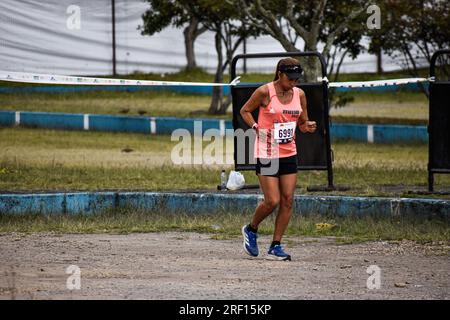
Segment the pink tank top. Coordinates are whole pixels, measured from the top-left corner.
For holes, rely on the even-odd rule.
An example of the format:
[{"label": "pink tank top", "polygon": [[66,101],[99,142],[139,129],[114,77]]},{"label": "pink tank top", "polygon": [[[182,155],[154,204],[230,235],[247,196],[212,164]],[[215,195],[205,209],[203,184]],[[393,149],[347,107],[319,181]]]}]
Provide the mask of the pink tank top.
[{"label": "pink tank top", "polygon": [[289,157],[297,154],[295,139],[295,132],[297,125],[297,121],[302,111],[299,95],[299,89],[296,87],[293,88],[293,99],[287,104],[282,104],[277,97],[275,88],[273,82],[267,84],[269,91],[269,104],[265,107],[259,107],[258,126],[258,134],[255,141],[254,158],[280,158]]}]

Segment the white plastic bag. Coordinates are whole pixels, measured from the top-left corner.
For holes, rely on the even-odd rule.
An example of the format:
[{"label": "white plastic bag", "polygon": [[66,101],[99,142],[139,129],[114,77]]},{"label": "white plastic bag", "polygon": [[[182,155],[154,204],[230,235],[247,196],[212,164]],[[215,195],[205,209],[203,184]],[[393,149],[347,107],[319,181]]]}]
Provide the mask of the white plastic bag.
[{"label": "white plastic bag", "polygon": [[235,171],[232,170],[229,175],[229,178],[226,187],[230,190],[237,190],[243,188],[245,184],[245,180],[243,175],[239,172]]}]

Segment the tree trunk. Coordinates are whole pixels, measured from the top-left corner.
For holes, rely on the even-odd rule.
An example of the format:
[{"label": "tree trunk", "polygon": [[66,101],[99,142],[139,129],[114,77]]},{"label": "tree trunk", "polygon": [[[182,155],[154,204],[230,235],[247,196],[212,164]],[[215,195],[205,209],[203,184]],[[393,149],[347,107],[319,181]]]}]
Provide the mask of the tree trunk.
[{"label": "tree trunk", "polygon": [[228,108],[231,104],[232,102],[232,98],[231,94],[229,94],[224,101],[222,101],[218,114],[225,114]]},{"label": "tree trunk", "polygon": [[[223,55],[222,50],[221,29],[220,27],[216,29],[215,40],[215,45],[218,58],[216,71],[214,81],[216,83],[223,83]],[[210,114],[218,114],[220,110],[222,97],[222,87],[213,87],[212,100],[208,112]]]},{"label": "tree trunk", "polygon": [[[404,54],[412,65],[412,69],[408,63],[408,69],[410,73],[413,77],[418,77],[419,75],[417,66],[414,58],[407,44],[404,44],[403,47]],[[424,83],[419,82],[418,85],[420,90],[426,95],[427,99],[429,99],[429,92],[427,88],[422,84]]]},{"label": "tree trunk", "polygon": [[198,36],[199,35],[205,31],[200,31],[198,28],[199,23],[198,19],[194,18],[193,17],[190,21],[188,26],[183,31],[185,43],[185,51],[186,55],[187,63],[186,69],[191,69],[196,68],[196,64],[194,46],[195,40]]},{"label": "tree trunk", "polygon": [[377,74],[379,74],[383,73],[382,62],[382,52],[381,47],[379,47],[376,52],[377,62]]},{"label": "tree trunk", "polygon": [[[322,76],[321,70],[321,66],[320,61],[316,56],[311,56],[313,57],[307,57],[305,58],[306,64],[305,68],[304,66],[305,80],[307,82],[317,82],[317,78]],[[305,51],[313,52],[317,52],[317,48],[316,43],[314,40],[305,39]],[[327,57],[323,58],[327,59]]]}]

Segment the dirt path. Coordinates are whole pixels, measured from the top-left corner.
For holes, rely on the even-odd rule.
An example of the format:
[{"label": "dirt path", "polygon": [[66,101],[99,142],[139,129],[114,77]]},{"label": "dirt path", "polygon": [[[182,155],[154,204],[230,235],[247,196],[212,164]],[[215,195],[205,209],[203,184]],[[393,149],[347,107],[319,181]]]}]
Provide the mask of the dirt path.
[{"label": "dirt path", "polygon": [[[378,242],[347,245],[338,245],[333,238],[289,238],[286,247],[295,259],[291,262],[274,262],[260,258],[252,259],[243,253],[241,239],[223,240],[213,240],[209,234],[170,232],[162,233],[119,235],[97,234],[73,234],[61,235],[45,233],[31,234],[0,234],[0,299],[231,299],[450,299],[450,264],[448,244],[420,245],[405,241],[396,243]],[[68,290],[66,268],[71,265],[79,266],[81,273],[81,290]],[[381,271],[380,289],[368,289],[367,281],[370,276],[366,271],[370,265],[377,265]],[[258,239],[262,250],[270,243],[270,236]],[[73,276],[68,284],[77,285]]]}]

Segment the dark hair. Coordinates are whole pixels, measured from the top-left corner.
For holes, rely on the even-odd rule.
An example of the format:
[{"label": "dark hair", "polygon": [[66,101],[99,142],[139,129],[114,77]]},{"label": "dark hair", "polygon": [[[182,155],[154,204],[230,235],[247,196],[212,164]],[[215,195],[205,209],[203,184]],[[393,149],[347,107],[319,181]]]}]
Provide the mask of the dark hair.
[{"label": "dark hair", "polygon": [[289,57],[287,58],[281,59],[277,64],[276,70],[273,82],[274,81],[278,80],[279,78],[278,74],[280,70],[280,66],[287,66],[296,65],[300,66],[300,64],[298,60],[294,58]]}]

